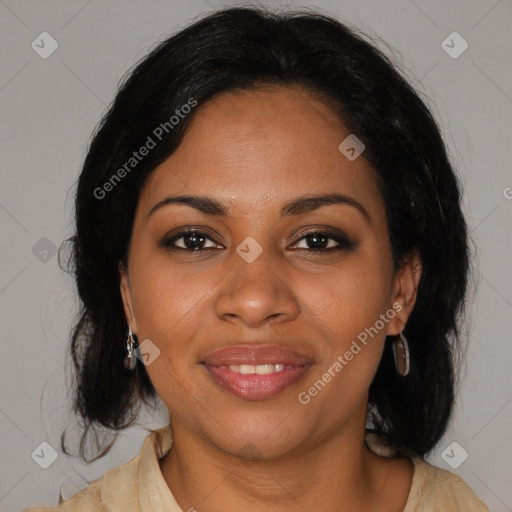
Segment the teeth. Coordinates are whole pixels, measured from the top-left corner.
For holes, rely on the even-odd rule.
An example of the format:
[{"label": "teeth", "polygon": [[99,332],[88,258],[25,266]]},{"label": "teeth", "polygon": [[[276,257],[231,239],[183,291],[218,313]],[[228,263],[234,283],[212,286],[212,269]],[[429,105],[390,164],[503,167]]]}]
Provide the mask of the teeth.
[{"label": "teeth", "polygon": [[285,366],[284,364],[273,364],[251,365],[247,365],[244,364],[240,365],[229,365],[229,369],[233,372],[244,374],[253,374],[264,375],[282,371],[284,370]]}]

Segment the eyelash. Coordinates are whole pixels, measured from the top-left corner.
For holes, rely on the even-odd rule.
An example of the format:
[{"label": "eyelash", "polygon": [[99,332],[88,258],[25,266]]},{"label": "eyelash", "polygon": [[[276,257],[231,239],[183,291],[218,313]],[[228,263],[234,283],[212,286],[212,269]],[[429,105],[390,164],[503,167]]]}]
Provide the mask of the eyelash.
[{"label": "eyelash", "polygon": [[[323,249],[298,249],[310,253],[322,255],[327,252],[338,250],[350,250],[354,248],[355,244],[346,237],[342,235],[333,233],[328,231],[324,231],[317,229],[305,233],[301,237],[294,245],[313,235],[325,237],[338,243],[338,245],[334,247],[330,247]],[[193,249],[178,247],[173,243],[187,235],[195,234],[205,238],[217,244],[219,244],[205,232],[200,230],[188,229],[175,234],[169,238],[164,238],[159,245],[169,250],[173,250],[184,251],[190,253],[201,253],[213,248],[199,249]]]}]

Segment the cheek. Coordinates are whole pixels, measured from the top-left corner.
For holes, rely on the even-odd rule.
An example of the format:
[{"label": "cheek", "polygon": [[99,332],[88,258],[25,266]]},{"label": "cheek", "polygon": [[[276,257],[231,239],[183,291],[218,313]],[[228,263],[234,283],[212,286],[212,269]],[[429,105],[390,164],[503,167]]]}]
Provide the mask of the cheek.
[{"label": "cheek", "polygon": [[[191,388],[197,388],[195,381],[197,377],[193,370],[196,363],[195,351],[195,339],[200,328],[199,322],[203,315],[204,307],[208,300],[208,291],[215,284],[204,276],[189,274],[187,270],[172,268],[165,262],[133,257],[133,270],[132,287],[139,342],[149,338],[159,350],[159,356],[145,368],[158,394],[170,410],[179,411],[189,402],[182,397],[189,395]],[[147,264],[138,264],[145,260]]]},{"label": "cheek", "polygon": [[313,416],[317,415],[323,419],[325,425],[337,426],[342,419],[358,410],[365,402],[369,388],[381,359],[386,334],[385,323],[375,326],[381,316],[387,309],[385,280],[380,279],[380,275],[369,272],[362,274],[355,272],[343,272],[336,278],[325,279],[320,287],[309,287],[308,303],[311,307],[311,321],[328,334],[327,343],[323,344],[324,350],[319,354],[318,365],[314,372],[299,391],[298,402]]},{"label": "cheek", "polygon": [[351,264],[347,264],[320,278],[308,279],[304,281],[301,295],[306,298],[306,303],[312,310],[314,314],[320,318],[332,328],[333,333],[340,341],[354,338],[363,330],[373,325],[389,305],[390,281],[390,274],[387,269],[381,267],[378,262],[356,256]]},{"label": "cheek", "polygon": [[[363,398],[372,380],[381,358],[386,336],[386,316],[384,321],[380,317],[388,311],[392,270],[391,262],[379,260],[375,255],[382,254],[375,246],[367,249],[347,260],[329,275],[303,280],[303,286],[300,292],[310,309],[311,321],[316,323],[328,336],[328,342],[320,355],[318,368],[310,383],[321,381],[317,387],[321,389],[325,400],[337,402],[341,400],[348,410]],[[323,383],[327,385],[324,393]]]},{"label": "cheek", "polygon": [[199,270],[198,266],[189,264],[171,264],[168,257],[154,254],[152,255],[134,255],[132,262],[132,289],[139,341],[148,338],[159,348],[163,356],[162,362],[175,372],[187,371],[196,363],[197,339],[200,334],[202,338],[211,334],[206,323],[212,321],[211,312],[212,298],[222,282],[222,276],[228,272],[218,266],[204,266]]}]

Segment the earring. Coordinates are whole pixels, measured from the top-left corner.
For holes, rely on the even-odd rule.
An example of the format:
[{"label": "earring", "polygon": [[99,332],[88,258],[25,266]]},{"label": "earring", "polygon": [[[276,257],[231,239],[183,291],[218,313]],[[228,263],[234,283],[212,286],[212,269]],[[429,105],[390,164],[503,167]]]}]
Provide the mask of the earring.
[{"label": "earring", "polygon": [[136,358],[134,352],[134,346],[136,343],[133,337],[133,332],[132,334],[131,326],[128,326],[128,334],[126,342],[126,347],[127,353],[124,359],[124,367],[130,370],[134,370],[136,366]]},{"label": "earring", "polygon": [[392,347],[394,357],[395,365],[397,372],[400,376],[404,376],[408,375],[410,367],[410,362],[409,349],[407,340],[401,332],[398,339],[393,342]]}]

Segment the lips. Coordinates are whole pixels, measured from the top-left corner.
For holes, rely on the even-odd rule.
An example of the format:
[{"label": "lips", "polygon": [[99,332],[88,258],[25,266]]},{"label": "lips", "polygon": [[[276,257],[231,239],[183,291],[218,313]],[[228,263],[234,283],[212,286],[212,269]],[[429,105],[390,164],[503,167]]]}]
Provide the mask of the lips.
[{"label": "lips", "polygon": [[280,347],[259,345],[257,346],[242,346],[226,347],[208,354],[204,359],[203,364],[212,380],[222,388],[241,398],[248,400],[260,400],[275,396],[296,383],[313,364],[311,359],[301,354]]},{"label": "lips", "polygon": [[244,365],[283,364],[293,366],[311,364],[312,360],[296,352],[279,347],[273,346],[260,345],[246,346],[240,345],[236,346],[219,349],[205,356],[203,363],[213,366],[234,365]]}]

